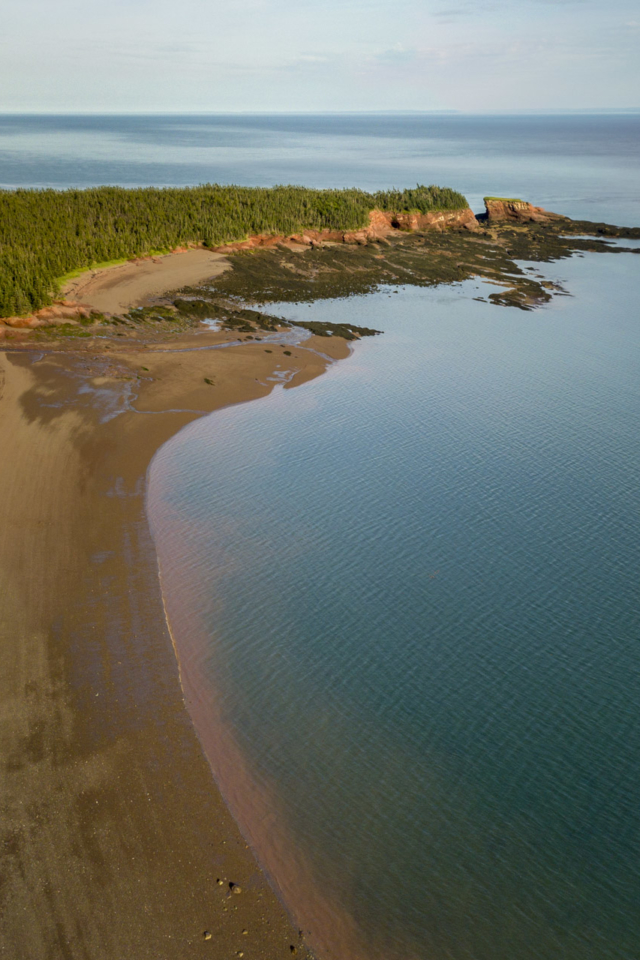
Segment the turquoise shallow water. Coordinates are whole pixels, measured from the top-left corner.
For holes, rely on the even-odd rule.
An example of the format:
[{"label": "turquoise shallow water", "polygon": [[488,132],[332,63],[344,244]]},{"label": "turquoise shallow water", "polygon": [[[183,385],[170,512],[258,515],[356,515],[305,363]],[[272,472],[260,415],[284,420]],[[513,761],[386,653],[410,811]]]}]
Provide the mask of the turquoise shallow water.
[{"label": "turquoise shallow water", "polygon": [[[253,783],[235,812],[288,897],[297,918],[330,956],[475,960],[636,960],[640,953],[640,813],[640,668],[638,594],[640,547],[640,405],[637,255],[584,256],[544,269],[572,293],[531,314],[476,302],[478,283],[435,289],[402,288],[346,300],[277,308],[288,315],[357,322],[385,330],[319,380],[256,403],[225,410],[188,427],[158,453],[149,475],[151,515],[177,647],[215,705],[216,727],[200,732],[215,745],[230,736]],[[232,762],[217,770],[232,805],[239,795]],[[307,872],[287,881],[286,846]],[[326,897],[324,914],[309,893],[313,885]],[[342,931],[351,923],[356,945],[345,949]],[[272,858],[275,834],[285,858]],[[265,822],[264,797],[271,802],[272,817]]]}]

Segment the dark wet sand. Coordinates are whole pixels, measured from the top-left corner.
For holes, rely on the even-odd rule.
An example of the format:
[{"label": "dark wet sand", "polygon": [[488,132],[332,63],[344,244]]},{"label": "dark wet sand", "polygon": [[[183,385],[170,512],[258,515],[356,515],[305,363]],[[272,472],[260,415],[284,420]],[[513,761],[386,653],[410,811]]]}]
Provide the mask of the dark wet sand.
[{"label": "dark wet sand", "polygon": [[[188,957],[248,958],[308,957],[308,951],[261,872],[221,799],[186,710],[160,592],[156,558],[145,515],[145,473],[155,450],[198,413],[166,410],[205,411],[265,395],[273,385],[261,385],[282,359],[279,347],[267,355],[262,344],[249,344],[212,351],[172,352],[177,347],[216,343],[223,335],[192,332],[169,344],[83,342],[43,348],[6,342],[0,360],[0,637],[3,652],[0,670],[0,956],[18,960],[183,960]],[[291,386],[322,373],[327,363],[309,350],[297,347],[299,371]],[[349,351],[344,341],[311,339],[306,345],[343,358]],[[113,417],[127,391],[138,410],[159,411],[151,415],[129,410]]]}]

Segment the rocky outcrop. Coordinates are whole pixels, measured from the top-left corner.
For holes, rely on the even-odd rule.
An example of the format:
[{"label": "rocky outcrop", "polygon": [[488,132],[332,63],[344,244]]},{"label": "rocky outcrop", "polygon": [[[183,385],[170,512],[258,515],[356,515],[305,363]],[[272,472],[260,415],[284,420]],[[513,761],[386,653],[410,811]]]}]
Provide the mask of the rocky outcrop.
[{"label": "rocky outcrop", "polygon": [[464,228],[474,230],[478,229],[478,220],[470,208],[456,211],[445,211],[425,213],[404,213],[391,215],[391,224],[394,228],[407,231],[442,230],[449,228]]},{"label": "rocky outcrop", "polygon": [[16,329],[32,329],[44,326],[52,326],[72,321],[78,321],[90,318],[93,309],[89,306],[61,301],[57,301],[53,305],[41,309],[28,316],[2,317],[0,323]]},{"label": "rocky outcrop", "polygon": [[308,230],[303,233],[286,236],[282,235],[257,235],[242,241],[236,241],[213,248],[214,252],[222,254],[229,254],[238,251],[279,246],[287,246],[294,248],[316,246],[326,243],[365,243],[370,239],[374,239],[374,233],[378,238],[386,233],[391,232],[392,228],[386,223],[386,231],[378,223],[374,228],[370,227],[359,231],[348,232],[327,230]]},{"label": "rocky outcrop", "polygon": [[395,213],[377,210],[369,212],[369,226],[355,231],[309,230],[299,234],[284,236],[262,235],[214,248],[215,252],[225,254],[240,250],[262,248],[279,245],[298,246],[313,246],[329,243],[363,244],[384,238],[400,230],[405,232],[453,228],[478,229],[477,219],[469,208],[461,210],[426,213]]},{"label": "rocky outcrop", "polygon": [[563,218],[558,215],[525,201],[514,199],[492,198],[484,198],[486,213],[479,218],[485,220],[499,222],[509,221],[522,223],[539,222],[545,222]]}]

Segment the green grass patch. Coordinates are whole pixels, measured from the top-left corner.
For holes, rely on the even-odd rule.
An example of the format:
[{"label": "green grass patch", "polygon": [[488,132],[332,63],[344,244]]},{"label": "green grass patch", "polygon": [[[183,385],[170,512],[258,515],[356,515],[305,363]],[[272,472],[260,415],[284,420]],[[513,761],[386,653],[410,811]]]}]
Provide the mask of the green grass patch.
[{"label": "green grass patch", "polygon": [[[79,267],[54,280],[54,287],[58,291],[72,280],[77,278],[87,273],[108,268],[122,265],[130,261],[131,257],[123,257],[115,259],[92,263],[88,266]],[[148,258],[167,255],[172,251],[168,248],[151,250],[141,255],[141,258]]]},{"label": "green grass patch", "polygon": [[93,263],[88,266],[83,266],[69,272],[61,277],[55,278],[54,283],[56,290],[59,290],[69,282],[89,272],[110,267],[121,265],[127,262],[128,258],[124,257],[123,258],[115,259],[98,263]]},{"label": "green grass patch", "polygon": [[485,202],[490,201],[495,201],[509,203],[522,203],[526,202],[519,198],[512,198],[492,196],[488,196],[483,198]]},{"label": "green grass patch", "polygon": [[35,339],[46,339],[44,340],[63,338],[88,338],[92,336],[91,331],[78,326],[72,323],[64,323],[53,326],[39,328],[34,331]]}]

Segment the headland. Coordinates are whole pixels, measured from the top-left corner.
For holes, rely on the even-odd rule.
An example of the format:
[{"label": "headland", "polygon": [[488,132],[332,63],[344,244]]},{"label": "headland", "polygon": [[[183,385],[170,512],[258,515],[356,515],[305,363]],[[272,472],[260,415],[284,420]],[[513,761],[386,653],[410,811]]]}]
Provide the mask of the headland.
[{"label": "headland", "polygon": [[309,947],[272,891],[220,797],[184,704],[177,663],[166,623],[155,556],[145,514],[145,473],[155,451],[191,420],[222,407],[266,396],[278,382],[294,389],[350,354],[349,342],[376,332],[351,326],[307,323],[307,340],[266,308],[269,303],[350,295],[384,284],[434,284],[481,276],[495,289],[487,300],[529,311],[561,291],[518,260],[546,262],[586,249],[616,253],[607,238],[640,235],[607,225],[577,224],[555,216],[512,217],[503,202],[483,219],[405,211],[370,215],[370,227],[338,234],[328,228],[279,235],[255,234],[246,239],[109,268],[71,280],[60,301],[4,320],[0,371],[1,519],[0,526],[0,632],[3,644],[1,753],[3,757],[0,952],[10,958],[181,959],[186,956],[310,957]]}]

